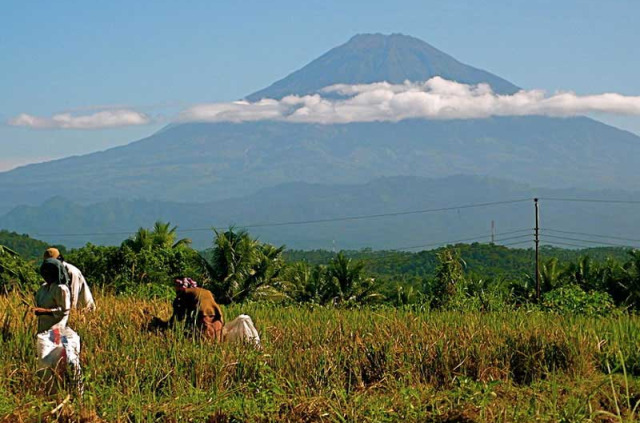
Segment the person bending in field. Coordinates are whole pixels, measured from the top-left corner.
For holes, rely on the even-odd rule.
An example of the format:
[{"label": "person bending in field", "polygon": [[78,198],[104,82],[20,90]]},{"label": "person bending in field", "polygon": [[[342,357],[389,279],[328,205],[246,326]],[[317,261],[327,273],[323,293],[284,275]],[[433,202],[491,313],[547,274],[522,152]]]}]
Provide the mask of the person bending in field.
[{"label": "person bending in field", "polygon": [[195,327],[200,331],[205,338],[217,341],[222,341],[224,320],[221,308],[216,302],[213,295],[209,290],[198,287],[196,282],[190,278],[179,277],[174,279],[174,284],[176,292],[176,297],[173,302],[173,314],[168,322],[168,326],[173,326],[179,322],[183,322],[185,326],[191,328]]}]

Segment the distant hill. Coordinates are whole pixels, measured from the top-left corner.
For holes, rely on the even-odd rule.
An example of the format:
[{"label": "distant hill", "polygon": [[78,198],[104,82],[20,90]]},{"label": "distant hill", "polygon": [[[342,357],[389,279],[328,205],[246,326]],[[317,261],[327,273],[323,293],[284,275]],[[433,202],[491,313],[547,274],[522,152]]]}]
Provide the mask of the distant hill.
[{"label": "distant hill", "polygon": [[[230,225],[248,225],[251,234],[273,244],[285,244],[292,249],[357,249],[361,248],[388,249],[416,246],[426,249],[457,240],[489,242],[491,220],[495,221],[498,243],[526,242],[518,246],[532,247],[533,205],[530,201],[473,208],[463,207],[468,205],[540,196],[542,237],[544,244],[589,246],[606,244],[640,246],[640,243],[614,239],[618,237],[640,240],[640,226],[636,225],[639,205],[548,201],[543,198],[580,198],[640,200],[640,192],[537,189],[521,184],[499,179],[468,176],[454,176],[440,179],[409,177],[380,178],[364,184],[339,185],[292,183],[266,189],[245,197],[201,203],[184,203],[138,200],[111,200],[90,205],[82,205],[60,198],[51,199],[40,206],[20,206],[0,218],[0,227],[27,233],[50,242],[62,243],[68,246],[79,246],[88,241],[106,244],[118,244],[140,226],[150,227],[158,218],[179,226],[180,235],[192,238],[197,249],[209,247],[213,239],[212,227],[226,228]],[[437,212],[289,225],[269,225],[281,223],[331,219],[440,208],[448,209]],[[549,232],[550,229],[609,236],[614,238],[597,238]],[[575,242],[569,238],[584,239],[592,242]]]},{"label": "distant hill", "polygon": [[[43,254],[46,249],[52,246],[49,243],[32,238],[25,234],[19,234],[15,232],[11,232],[6,230],[0,230],[0,245],[5,246],[18,253],[24,258],[41,260]],[[65,252],[65,248],[60,245],[54,245],[63,253]]]}]

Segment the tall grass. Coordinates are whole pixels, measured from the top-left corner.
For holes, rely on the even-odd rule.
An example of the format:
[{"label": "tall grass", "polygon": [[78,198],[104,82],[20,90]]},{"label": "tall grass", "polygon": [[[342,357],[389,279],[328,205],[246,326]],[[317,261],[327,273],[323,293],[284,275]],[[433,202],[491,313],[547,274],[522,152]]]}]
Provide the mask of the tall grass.
[{"label": "tall grass", "polygon": [[273,307],[262,303],[226,307],[227,321],[242,312],[252,316],[262,337],[263,349],[228,344],[216,345],[178,331],[151,333],[144,329],[151,313],[167,318],[170,313],[169,301],[145,301],[127,297],[97,296],[98,311],[88,314],[72,313],[69,325],[81,335],[85,390],[83,398],[68,398],[65,388],[47,397],[35,373],[35,320],[15,298],[0,297],[1,350],[0,371],[0,416],[9,421],[187,421],[231,422],[236,421],[556,421],[633,416],[640,394],[640,385],[636,378],[640,373],[640,319],[631,315],[606,318],[566,317],[537,312],[473,313],[445,312],[417,312],[393,308],[350,310],[326,308]]}]

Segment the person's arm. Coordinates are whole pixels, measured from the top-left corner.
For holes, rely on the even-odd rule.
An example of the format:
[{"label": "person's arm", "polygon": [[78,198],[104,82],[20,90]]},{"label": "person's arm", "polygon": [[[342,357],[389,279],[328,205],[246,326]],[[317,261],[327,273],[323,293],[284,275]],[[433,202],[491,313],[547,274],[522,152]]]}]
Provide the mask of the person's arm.
[{"label": "person's arm", "polygon": [[69,290],[65,287],[58,285],[53,294],[54,302],[57,306],[52,308],[34,307],[33,310],[36,315],[62,315],[67,314],[71,307],[71,302]]},{"label": "person's arm", "polygon": [[54,308],[48,309],[50,308],[35,307],[31,308],[36,316],[43,315],[53,315],[55,311],[56,312],[60,310],[60,307]]}]

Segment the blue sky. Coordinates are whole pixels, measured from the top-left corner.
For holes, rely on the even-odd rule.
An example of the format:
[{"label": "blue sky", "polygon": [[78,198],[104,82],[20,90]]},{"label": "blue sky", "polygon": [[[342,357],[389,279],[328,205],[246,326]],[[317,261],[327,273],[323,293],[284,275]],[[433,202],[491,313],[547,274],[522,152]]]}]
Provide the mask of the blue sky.
[{"label": "blue sky", "polygon": [[[123,105],[149,114],[169,116],[193,104],[236,100],[274,82],[359,33],[372,32],[391,33],[398,32],[418,37],[463,62],[494,73],[526,89],[570,90],[580,94],[615,92],[630,96],[640,96],[640,59],[638,55],[640,2],[636,1],[446,1],[270,1],[219,2],[113,1],[105,2],[38,1],[32,2],[4,1],[0,6],[0,56],[3,62],[0,83],[0,171],[19,164],[91,152],[141,139],[162,127],[163,123],[94,130],[35,129],[9,126],[6,121],[22,113],[45,117],[68,111],[81,114],[103,106]],[[640,117],[601,115],[598,119],[640,134]]]}]

